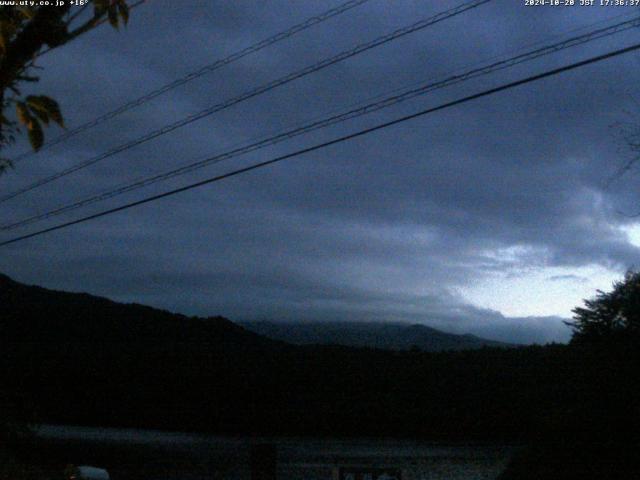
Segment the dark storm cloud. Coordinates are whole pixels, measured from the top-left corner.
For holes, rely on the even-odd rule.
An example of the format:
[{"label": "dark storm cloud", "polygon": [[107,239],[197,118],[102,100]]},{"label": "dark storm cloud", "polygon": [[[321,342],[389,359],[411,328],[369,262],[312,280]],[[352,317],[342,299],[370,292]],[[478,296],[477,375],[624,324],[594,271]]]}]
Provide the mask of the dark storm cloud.
[{"label": "dark storm cloud", "polygon": [[[507,341],[538,342],[567,339],[568,330],[557,317],[507,318],[498,312],[471,305],[453,291],[482,282],[491,273],[514,275],[529,268],[603,266],[620,271],[637,262],[638,249],[629,243],[620,227],[632,221],[619,213],[640,210],[633,175],[606,187],[606,180],[628,157],[609,126],[622,118],[637,90],[639,56],[634,54],[454,108],[292,161],[80,226],[11,246],[4,250],[2,270],[20,280],[203,315],[223,314],[232,318],[394,320],[421,322],[459,333],[469,332]],[[229,148],[315,119],[384,92],[445,75],[488,59],[622,13],[601,8],[525,8],[520,2],[498,1],[346,61],[172,133],[0,206],[3,219],[17,219]],[[34,89],[60,99],[70,126],[77,125],[174,79],[328,8],[327,2],[174,2],[157,0],[133,11],[131,25],[120,34],[104,28],[42,58],[43,79]],[[178,89],[24,163],[1,182],[11,190],[268,81],[458,3],[372,0],[369,4]],[[223,164],[86,209],[86,213],[284,153],[398,116],[637,41],[636,30],[452,88]],[[550,281],[579,280],[569,274],[551,276]],[[510,248],[520,249],[513,258],[500,253]]]}]

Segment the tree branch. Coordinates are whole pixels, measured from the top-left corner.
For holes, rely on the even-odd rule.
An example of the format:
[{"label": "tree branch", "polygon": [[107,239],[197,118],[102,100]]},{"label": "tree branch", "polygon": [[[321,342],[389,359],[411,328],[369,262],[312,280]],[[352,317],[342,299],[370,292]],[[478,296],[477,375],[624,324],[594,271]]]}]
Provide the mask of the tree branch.
[{"label": "tree branch", "polygon": [[91,30],[100,24],[106,14],[106,12],[101,13],[103,14],[95,15],[89,20],[82,25],[67,34],[64,44],[74,39],[78,36]]},{"label": "tree branch", "polygon": [[41,7],[33,18],[18,34],[8,47],[5,55],[0,66],[0,89],[5,90],[14,80],[16,75],[26,63],[30,61],[45,44],[56,44],[60,39],[60,28],[64,28],[64,24],[61,19],[69,11],[70,5],[55,7]]}]

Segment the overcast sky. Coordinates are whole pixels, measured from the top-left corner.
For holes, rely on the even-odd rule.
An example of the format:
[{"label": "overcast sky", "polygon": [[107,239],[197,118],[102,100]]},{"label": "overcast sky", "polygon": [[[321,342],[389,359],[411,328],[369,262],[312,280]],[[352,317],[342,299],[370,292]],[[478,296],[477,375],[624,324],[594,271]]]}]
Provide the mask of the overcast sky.
[{"label": "overcast sky", "polygon": [[[571,318],[571,309],[636,265],[640,246],[640,202],[638,169],[612,182],[607,182],[631,156],[616,122],[640,123],[640,54],[633,53],[445,110],[294,159],[100,219],[1,248],[0,270],[17,280],[56,289],[80,291],[196,315],[223,315],[233,320],[265,319],[410,321],[454,332],[516,342],[566,341],[570,333],[561,320]],[[526,7],[523,0],[495,1],[337,64],[125,152],[0,205],[0,216],[5,224],[305,123],[398,89],[439,78],[629,17],[638,10],[617,7]],[[29,91],[50,95],[60,101],[68,126],[74,127],[143,94],[340,3],[334,0],[276,0],[190,1],[153,0],[133,11],[129,27],[117,32],[105,26],[39,59],[41,82]],[[457,5],[462,1],[372,0],[357,8],[194,81],[16,165],[15,170],[0,178],[1,192],[9,192],[181,118],[366,41]],[[0,233],[3,240],[260,161],[542,71],[639,42],[638,28],[430,94],[387,109],[18,230]],[[22,140],[6,154],[23,152],[27,144]],[[53,127],[46,131],[49,139],[60,133]]]}]

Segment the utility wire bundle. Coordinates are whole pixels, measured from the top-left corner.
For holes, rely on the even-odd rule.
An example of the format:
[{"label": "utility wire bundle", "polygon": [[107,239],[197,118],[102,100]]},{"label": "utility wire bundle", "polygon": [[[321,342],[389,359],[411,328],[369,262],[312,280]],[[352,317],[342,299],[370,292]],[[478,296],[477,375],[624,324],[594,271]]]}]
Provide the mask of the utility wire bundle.
[{"label": "utility wire bundle", "polygon": [[[622,21],[608,27],[600,28],[502,60],[485,64],[458,74],[411,88],[370,103],[280,133],[240,147],[149,177],[86,198],[0,227],[1,230],[10,230],[40,221],[162,181],[287,140],[291,138],[371,113],[433,91],[533,60],[552,53],[613,35],[640,26],[640,19],[636,17],[630,20]],[[1,242],[0,246],[6,245],[150,202],[311,152],[457,105],[552,76],[640,49],[640,43],[509,83],[386,122],[284,155],[152,196]],[[492,0],[479,0],[466,3],[356,47],[262,86],[163,128],[135,141],[143,142],[179,127],[181,122],[192,122],[211,114],[231,102],[229,106],[316,71],[377,46],[481,5]],[[118,152],[111,150],[104,154],[77,165],[39,181],[0,199],[4,201],[74,172]],[[351,8],[367,0],[347,2]],[[131,148],[131,142],[115,148]]]}]

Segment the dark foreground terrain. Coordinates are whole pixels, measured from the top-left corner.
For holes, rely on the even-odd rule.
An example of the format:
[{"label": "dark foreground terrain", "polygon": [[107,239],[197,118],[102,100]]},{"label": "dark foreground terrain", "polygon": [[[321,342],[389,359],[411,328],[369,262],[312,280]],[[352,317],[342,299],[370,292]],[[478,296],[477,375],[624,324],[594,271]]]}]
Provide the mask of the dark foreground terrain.
[{"label": "dark foreground terrain", "polygon": [[59,292],[23,285],[4,277],[0,279],[2,367],[9,374],[5,381],[9,391],[20,392],[22,404],[32,404],[38,419],[47,423],[202,431],[229,434],[387,436],[427,438],[437,440],[520,440],[528,436],[560,400],[578,402],[568,385],[581,358],[564,346],[532,347],[515,349],[493,348],[445,353],[401,352],[329,346],[301,347],[270,340],[244,329],[221,317],[192,318],[138,305],[125,305],[89,295]]},{"label": "dark foreground terrain", "polygon": [[470,480],[479,478],[494,479],[502,471],[513,452],[513,448],[496,445],[446,445],[404,440],[381,439],[289,438],[262,438],[228,437],[135,430],[97,429],[46,426],[44,435],[22,456],[32,464],[39,464],[51,472],[61,472],[66,463],[99,465],[108,469],[113,480],[136,480],[181,479],[200,480],[218,478],[233,480],[250,479],[250,445],[268,443],[274,446],[277,453],[277,468],[278,478],[290,480],[331,480],[336,469],[364,465],[375,468],[388,468],[402,470],[404,480],[424,479],[441,480]]},{"label": "dark foreground terrain", "polygon": [[566,470],[564,478],[597,478],[565,475],[583,471],[612,471],[613,466],[628,473],[637,467],[628,451],[637,452],[640,411],[640,352],[635,341],[626,342],[498,348],[431,353],[415,350],[407,352],[328,346],[294,346],[260,337],[222,318],[190,318],[138,305],[124,305],[88,295],[57,292],[26,286],[0,276],[0,336],[2,380],[2,415],[8,419],[34,418],[43,423],[158,429],[249,436],[379,437],[411,438],[442,442],[527,443],[532,446],[512,463],[503,478],[553,478],[533,475],[544,467],[559,472]]}]

